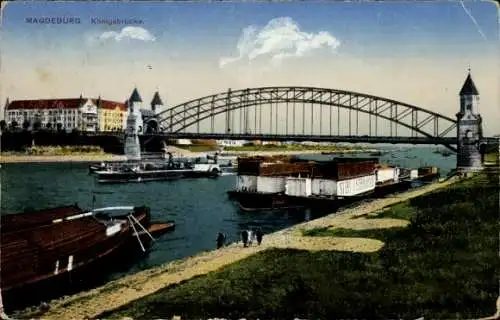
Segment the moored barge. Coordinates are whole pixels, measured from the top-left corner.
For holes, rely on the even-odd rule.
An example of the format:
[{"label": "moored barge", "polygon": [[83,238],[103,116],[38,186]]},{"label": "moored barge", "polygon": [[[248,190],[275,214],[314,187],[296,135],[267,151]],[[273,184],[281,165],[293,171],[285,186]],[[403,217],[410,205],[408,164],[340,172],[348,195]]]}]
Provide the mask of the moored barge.
[{"label": "moored barge", "polygon": [[15,309],[43,299],[55,298],[62,292],[66,292],[77,285],[106,275],[104,270],[111,269],[124,258],[130,258],[146,252],[153,238],[147,231],[150,226],[150,212],[148,207],[110,207],[85,211],[75,205],[52,209],[2,216],[1,241],[1,268],[2,292],[4,303],[8,309]]},{"label": "moored barge", "polygon": [[[410,189],[414,180],[421,176],[423,171],[407,170],[379,164],[377,158],[339,158],[328,161],[309,161],[290,158],[272,159],[261,157],[238,159],[238,173],[235,190],[228,191],[229,198],[237,201],[240,208],[245,211],[289,209],[298,208],[309,208],[320,211],[326,210],[331,212],[342,206],[367,198],[382,197],[394,192]],[[430,172],[438,172],[435,167]]]}]

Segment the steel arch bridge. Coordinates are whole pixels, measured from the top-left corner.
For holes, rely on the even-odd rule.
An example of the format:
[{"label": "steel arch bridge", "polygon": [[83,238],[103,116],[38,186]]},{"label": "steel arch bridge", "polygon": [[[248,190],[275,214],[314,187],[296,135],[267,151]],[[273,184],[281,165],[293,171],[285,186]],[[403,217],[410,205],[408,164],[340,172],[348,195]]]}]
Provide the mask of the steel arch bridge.
[{"label": "steel arch bridge", "polygon": [[[161,135],[172,138],[214,139],[275,140],[348,142],[434,144],[441,144],[455,151],[457,121],[441,114],[399,101],[351,91],[312,87],[298,87],[282,86],[251,88],[223,92],[199,98],[171,107],[151,118],[145,120],[147,131],[145,135],[156,136]],[[221,122],[219,115],[226,115]],[[200,130],[203,123],[206,129]],[[219,128],[225,127],[224,131]]]}]

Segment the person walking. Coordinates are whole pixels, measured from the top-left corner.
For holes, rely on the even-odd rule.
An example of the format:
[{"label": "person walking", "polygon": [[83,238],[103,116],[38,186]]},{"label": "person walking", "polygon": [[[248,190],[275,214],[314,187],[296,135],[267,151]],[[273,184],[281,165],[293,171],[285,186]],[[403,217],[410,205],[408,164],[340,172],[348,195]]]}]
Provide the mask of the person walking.
[{"label": "person walking", "polygon": [[260,245],[262,241],[263,237],[263,233],[261,228],[259,227],[256,231],[256,236],[257,244]]},{"label": "person walking", "polygon": [[244,247],[247,247],[248,237],[248,232],[247,230],[243,230],[241,233],[241,235]]},{"label": "person walking", "polygon": [[222,248],[220,247],[224,246],[225,238],[224,236],[220,231],[217,235],[216,241],[217,249]]},{"label": "person walking", "polygon": [[248,246],[251,246],[253,242],[254,236],[253,232],[252,230],[248,230]]}]

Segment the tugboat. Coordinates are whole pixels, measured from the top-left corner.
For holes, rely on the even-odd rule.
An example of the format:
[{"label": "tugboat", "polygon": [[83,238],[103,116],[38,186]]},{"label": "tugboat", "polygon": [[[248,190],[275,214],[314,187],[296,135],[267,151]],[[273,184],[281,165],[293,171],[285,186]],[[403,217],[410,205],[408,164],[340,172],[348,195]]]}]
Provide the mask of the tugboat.
[{"label": "tugboat", "polygon": [[171,180],[185,178],[198,178],[202,177],[211,178],[215,178],[219,177],[221,173],[221,167],[217,164],[193,164],[188,162],[186,163],[175,163],[172,165],[165,164],[145,163],[139,164],[132,167],[128,167],[116,169],[110,169],[103,171],[96,171],[97,179],[98,183],[118,183],[141,182]]},{"label": "tugboat", "polygon": [[174,159],[172,153],[168,153],[168,159],[159,159],[131,161],[117,165],[104,165],[104,169],[95,171],[98,183],[118,183],[141,182],[171,180],[186,178],[216,178],[220,176],[222,172],[221,166],[217,162],[217,154],[212,164],[207,161],[210,159],[207,155],[206,159],[198,158],[195,159],[181,158]]}]

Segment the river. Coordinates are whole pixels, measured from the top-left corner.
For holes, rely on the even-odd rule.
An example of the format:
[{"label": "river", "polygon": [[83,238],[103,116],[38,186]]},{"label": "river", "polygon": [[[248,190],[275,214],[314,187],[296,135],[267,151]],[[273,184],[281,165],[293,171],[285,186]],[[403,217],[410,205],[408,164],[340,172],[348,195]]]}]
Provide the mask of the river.
[{"label": "river", "polygon": [[[91,205],[93,192],[95,192],[95,206],[133,206],[146,205],[150,207],[153,220],[175,220],[176,230],[160,237],[154,245],[149,255],[126,270],[110,275],[110,279],[192,255],[204,250],[214,249],[216,235],[219,231],[227,234],[229,241],[236,241],[241,230],[254,226],[261,226],[264,232],[272,232],[315,217],[314,213],[307,217],[305,213],[278,212],[256,213],[241,212],[227,197],[226,192],[234,187],[236,176],[223,176],[217,179],[201,179],[110,185],[100,185],[88,173],[88,163],[31,163],[27,164],[13,163],[1,165],[1,214],[21,212],[27,208],[40,209],[48,207],[68,205],[77,202],[80,207],[88,209]],[[380,147],[390,152],[380,157],[380,162],[414,168],[425,165],[437,166],[445,174],[455,167],[456,159],[455,155],[447,157],[434,153],[435,147],[390,147]],[[319,155],[309,156],[309,158],[325,158],[331,156]]]}]

